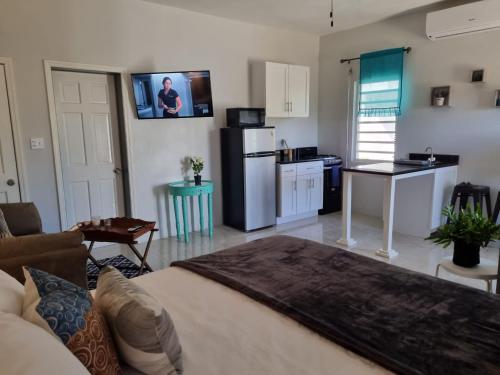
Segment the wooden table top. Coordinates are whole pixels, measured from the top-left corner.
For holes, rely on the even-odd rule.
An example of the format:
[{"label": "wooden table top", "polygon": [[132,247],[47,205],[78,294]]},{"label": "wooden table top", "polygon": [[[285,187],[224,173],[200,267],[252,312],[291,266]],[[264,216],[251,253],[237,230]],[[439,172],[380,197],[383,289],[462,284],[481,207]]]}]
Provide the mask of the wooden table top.
[{"label": "wooden table top", "polygon": [[[105,220],[101,220],[101,225],[97,226],[94,225],[90,222],[83,222],[78,224],[78,228],[84,235],[87,241],[120,243],[135,243],[138,238],[145,234],[154,230],[156,222],[145,221],[138,219],[122,217],[123,218],[110,218],[112,224],[108,226],[104,225]],[[135,226],[141,226],[139,229],[133,232],[129,232],[128,229]]]}]

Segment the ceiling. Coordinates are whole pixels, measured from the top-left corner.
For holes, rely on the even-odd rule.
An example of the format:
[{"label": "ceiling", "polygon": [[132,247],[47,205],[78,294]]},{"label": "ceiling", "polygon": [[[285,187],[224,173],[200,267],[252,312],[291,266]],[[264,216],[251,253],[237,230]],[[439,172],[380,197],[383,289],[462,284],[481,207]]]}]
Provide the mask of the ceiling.
[{"label": "ceiling", "polygon": [[330,10],[330,0],[146,0],[148,1],[207,14],[258,24],[301,31],[321,35],[337,31],[344,30],[376,22],[407,11],[441,1],[443,0],[334,0],[334,29],[330,27],[329,14]]}]

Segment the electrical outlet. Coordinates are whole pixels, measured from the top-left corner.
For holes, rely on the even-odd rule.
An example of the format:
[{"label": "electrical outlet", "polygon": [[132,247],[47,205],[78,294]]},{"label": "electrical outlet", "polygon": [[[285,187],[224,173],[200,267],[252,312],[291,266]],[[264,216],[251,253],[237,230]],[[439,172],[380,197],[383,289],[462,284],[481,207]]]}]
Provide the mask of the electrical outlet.
[{"label": "electrical outlet", "polygon": [[30,145],[32,150],[44,149],[45,147],[43,138],[31,138],[30,141]]}]

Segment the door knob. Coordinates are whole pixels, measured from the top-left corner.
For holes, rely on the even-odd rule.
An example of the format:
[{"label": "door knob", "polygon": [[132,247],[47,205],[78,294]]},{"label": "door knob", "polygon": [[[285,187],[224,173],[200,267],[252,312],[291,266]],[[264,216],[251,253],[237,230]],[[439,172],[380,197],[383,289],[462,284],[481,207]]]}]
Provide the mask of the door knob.
[{"label": "door knob", "polygon": [[8,182],[6,182],[8,186],[14,186],[16,182],[14,181],[16,180],[10,179],[8,180],[6,181]]},{"label": "door knob", "polygon": [[120,168],[116,168],[112,171],[116,174],[120,174],[122,171],[122,169]]}]

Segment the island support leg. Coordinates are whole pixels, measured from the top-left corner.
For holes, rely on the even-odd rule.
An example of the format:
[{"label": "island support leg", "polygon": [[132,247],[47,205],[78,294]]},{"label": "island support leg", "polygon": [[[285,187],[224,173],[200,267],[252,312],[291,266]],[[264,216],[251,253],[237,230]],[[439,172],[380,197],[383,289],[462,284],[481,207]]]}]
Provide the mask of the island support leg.
[{"label": "island support leg", "polygon": [[342,238],[337,241],[338,244],[346,246],[351,247],[356,245],[356,241],[351,238],[352,200],[352,173],[344,172],[343,175],[343,185],[342,212]]},{"label": "island support leg", "polygon": [[391,259],[399,254],[392,248],[393,233],[394,215],[395,186],[395,178],[392,176],[386,176],[385,179],[384,193],[383,220],[383,245],[382,249],[376,251],[376,255],[386,258]]}]

